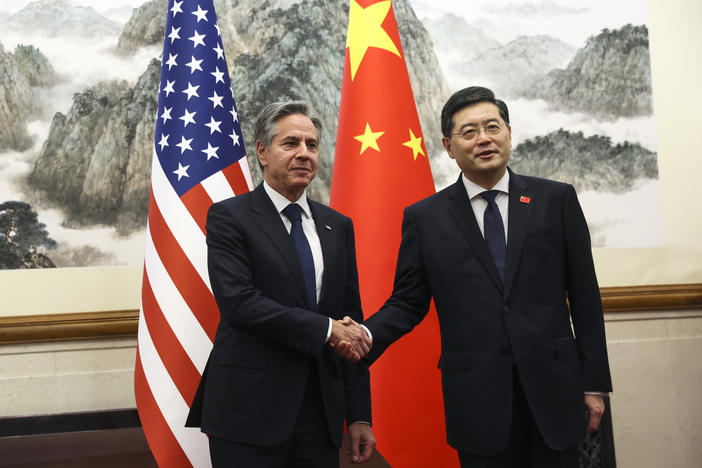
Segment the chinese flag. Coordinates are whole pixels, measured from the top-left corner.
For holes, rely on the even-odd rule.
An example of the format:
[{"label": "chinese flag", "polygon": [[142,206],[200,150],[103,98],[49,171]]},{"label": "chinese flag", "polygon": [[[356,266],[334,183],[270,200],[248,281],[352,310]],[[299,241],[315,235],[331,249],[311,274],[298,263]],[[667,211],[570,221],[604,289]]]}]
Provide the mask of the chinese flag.
[{"label": "chinese flag", "polygon": [[[392,292],[396,258],[401,238],[401,222],[405,207],[432,194],[435,190],[391,1],[351,0],[337,140],[330,199],[331,206],[352,218],[354,222],[361,294],[366,317],[377,311]],[[440,374],[437,368],[440,341],[436,314],[433,309],[418,327],[389,348],[371,368],[373,414],[373,429],[378,442],[377,449],[390,465],[399,467],[458,466],[457,454],[446,443]]]}]

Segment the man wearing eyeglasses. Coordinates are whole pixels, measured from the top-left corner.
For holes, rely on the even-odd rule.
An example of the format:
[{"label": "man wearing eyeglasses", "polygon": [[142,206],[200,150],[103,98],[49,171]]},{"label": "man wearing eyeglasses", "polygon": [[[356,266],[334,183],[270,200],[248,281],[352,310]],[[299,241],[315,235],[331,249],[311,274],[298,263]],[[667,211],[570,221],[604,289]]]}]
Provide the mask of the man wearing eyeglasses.
[{"label": "man wearing eyeglasses", "polygon": [[604,410],[603,394],[612,390],[605,339],[603,313],[591,252],[589,232],[573,186],[558,182],[516,174],[507,167],[511,151],[511,130],[507,105],[486,88],[470,87],[456,92],[445,104],[441,117],[444,148],[462,172],[455,184],[405,209],[393,294],[378,312],[364,322],[374,338],[368,361],[376,360],[388,346],[413,328],[426,316],[431,298],[435,301],[441,332],[442,353],[440,357],[448,443],[457,450],[463,467],[578,467],[577,445],[588,432],[596,430]]}]

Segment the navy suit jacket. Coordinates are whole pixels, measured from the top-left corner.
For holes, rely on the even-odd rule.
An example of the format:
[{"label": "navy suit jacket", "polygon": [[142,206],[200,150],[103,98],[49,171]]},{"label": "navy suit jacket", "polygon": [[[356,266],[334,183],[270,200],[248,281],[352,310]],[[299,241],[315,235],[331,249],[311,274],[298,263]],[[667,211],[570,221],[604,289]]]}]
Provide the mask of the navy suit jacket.
[{"label": "navy suit jacket", "polygon": [[315,361],[326,415],[332,440],[340,446],[344,421],[371,421],[369,375],[367,367],[360,364],[348,364],[325,345],[330,317],[339,320],[346,314],[358,322],[362,320],[352,220],[325,206],[309,200],[323,254],[324,270],[320,297],[315,312],[307,308],[302,269],[290,236],[263,186],[259,185],[254,191],[215,204],[209,209],[207,221],[208,267],[212,289],[220,311],[220,319],[213,346],[186,424],[201,427],[202,431],[220,438],[248,444],[273,445],[281,443],[291,434],[301,406],[311,361]]},{"label": "navy suit jacket", "polygon": [[504,281],[500,280],[493,260],[478,226],[462,180],[405,209],[393,294],[381,309],[365,322],[375,340],[368,360],[376,360],[388,346],[419,323],[427,313],[430,301],[434,299],[439,319],[442,349],[439,364],[441,371],[448,443],[458,450],[476,454],[492,455],[502,450],[507,443],[511,422],[513,363],[517,366],[527,399],[546,443],[554,449],[562,449],[575,444],[585,437],[584,391],[611,391],[611,383],[605,340],[602,305],[592,259],[589,232],[573,186],[562,183],[518,175],[510,171],[507,260]]}]

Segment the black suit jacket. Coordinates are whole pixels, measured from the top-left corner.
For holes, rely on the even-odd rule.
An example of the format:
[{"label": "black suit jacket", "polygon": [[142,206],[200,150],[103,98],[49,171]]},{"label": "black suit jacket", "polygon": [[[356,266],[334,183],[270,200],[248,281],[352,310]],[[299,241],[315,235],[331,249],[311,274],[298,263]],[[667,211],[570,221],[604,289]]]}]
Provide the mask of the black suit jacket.
[{"label": "black suit jacket", "polygon": [[374,341],[369,360],[375,360],[392,343],[419,323],[426,315],[431,297],[435,301],[440,327],[442,349],[439,364],[441,370],[448,443],[460,451],[488,455],[501,451],[507,443],[511,421],[513,361],[517,366],[528,402],[547,444],[555,449],[562,449],[581,441],[585,434],[584,390],[611,391],[611,383],[606,349],[602,306],[592,258],[588,229],[573,186],[562,183],[514,174],[510,171],[507,259],[504,282],[500,280],[461,179],[451,186],[405,209],[393,294],[380,310],[364,322],[373,334]]},{"label": "black suit jacket", "polygon": [[311,360],[315,361],[330,433],[334,442],[340,446],[344,421],[371,421],[369,376],[367,366],[349,364],[334,354],[325,344],[330,317],[340,319],[346,314],[358,321],[362,320],[352,220],[325,206],[309,200],[323,252],[324,270],[320,297],[316,311],[307,310],[301,266],[291,239],[278,213],[260,184],[254,191],[214,204],[208,212],[207,225],[208,263],[211,286],[220,311],[220,320],[207,366],[200,383],[186,425],[201,427],[203,432],[225,439],[248,444],[267,445],[279,444],[289,436],[297,419],[304,392]]}]

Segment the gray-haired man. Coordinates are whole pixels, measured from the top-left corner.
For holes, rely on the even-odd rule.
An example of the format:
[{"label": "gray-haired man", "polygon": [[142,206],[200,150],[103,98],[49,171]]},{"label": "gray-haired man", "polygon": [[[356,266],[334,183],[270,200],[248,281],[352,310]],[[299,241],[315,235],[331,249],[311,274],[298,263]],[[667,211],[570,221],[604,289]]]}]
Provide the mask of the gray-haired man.
[{"label": "gray-haired man", "polygon": [[210,357],[186,425],[199,427],[210,436],[210,454],[214,466],[279,467],[337,467],[344,420],[348,422],[354,463],[369,459],[376,441],[370,428],[371,412],[368,368],[345,360],[358,361],[372,345],[364,331],[355,324],[346,325],[340,321],[346,316],[362,321],[352,220],[326,206],[308,199],[304,192],[316,173],[321,122],[304,102],[273,103],[262,110],[255,124],[256,153],[263,170],[264,182],[248,193],[214,204],[207,215],[208,272],[221,317]]}]

